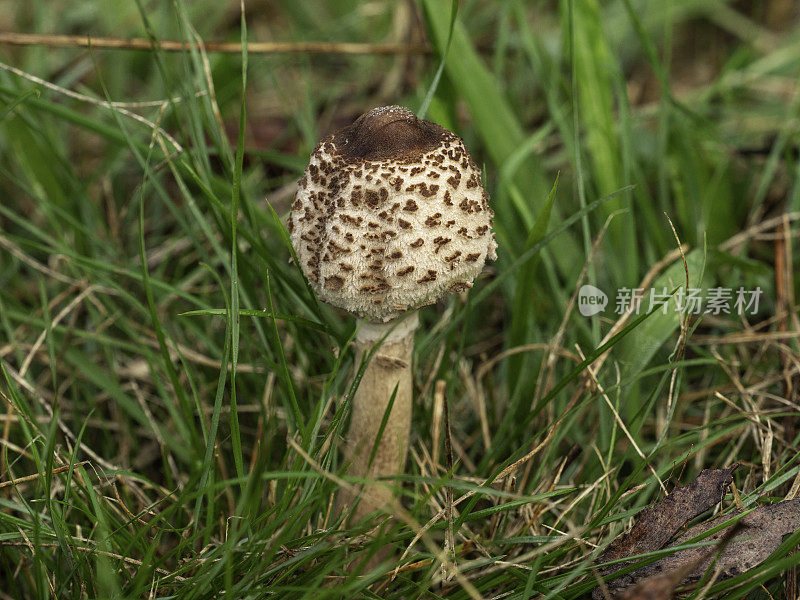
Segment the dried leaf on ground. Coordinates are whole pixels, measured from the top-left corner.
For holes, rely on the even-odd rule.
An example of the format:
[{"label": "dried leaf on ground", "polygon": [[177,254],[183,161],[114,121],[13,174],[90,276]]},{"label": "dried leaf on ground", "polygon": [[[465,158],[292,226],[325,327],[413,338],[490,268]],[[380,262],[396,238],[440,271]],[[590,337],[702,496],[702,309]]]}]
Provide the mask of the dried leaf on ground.
[{"label": "dried leaf on ground", "polygon": [[738,523],[727,529],[720,541],[712,547],[706,547],[703,553],[694,558],[689,557],[680,565],[640,579],[634,584],[624,589],[616,596],[617,600],[671,600],[674,596],[676,588],[683,583],[705,560],[710,559],[720,551],[726,547],[732,537],[740,531],[741,527]]},{"label": "dried leaf on ground", "polygon": [[[662,501],[643,510],[639,513],[631,530],[613,541],[600,558],[599,562],[608,562],[661,549],[672,539],[685,524],[720,502],[732,480],[732,473],[739,465],[734,465],[726,469],[703,470],[688,486],[677,487]],[[611,592],[626,587],[631,583],[622,584],[630,575],[607,583]],[[622,562],[599,570],[601,575],[607,575],[623,568],[631,563]],[[597,599],[604,597],[602,588],[596,588],[593,595]]]},{"label": "dried leaf on ground", "polygon": [[[738,464],[726,469],[704,470],[687,486],[675,488],[663,501],[642,510],[636,518],[633,528],[627,533],[614,540],[600,558],[600,562],[607,562],[660,549],[688,522],[720,502],[724,496],[725,491],[732,481],[732,474]],[[624,563],[607,568],[604,573],[612,572],[622,568]]]},{"label": "dried leaf on ground", "polygon": [[[712,548],[708,545],[682,550],[607,583],[608,592],[622,600],[669,599],[677,586],[697,582],[712,565],[720,579],[737,575],[760,564],[779,546],[785,536],[800,528],[800,498],[760,507],[746,514],[736,522],[706,537],[703,541],[716,542]],[[663,501],[643,511],[631,531],[614,542],[602,557],[603,561],[614,560],[662,549],[686,521],[700,514],[721,500],[731,479],[733,468],[702,472],[692,484],[675,490]],[[671,546],[683,544],[735,518],[736,514],[728,513],[692,527],[676,538]],[[603,570],[602,574],[612,573],[631,563],[618,563]],[[593,597],[598,600],[605,597],[604,590],[600,587],[594,590]]]},{"label": "dried leaf on ground", "polygon": [[[684,569],[687,565],[696,564],[686,575],[681,583],[691,583],[699,580],[712,564],[715,558],[714,570],[719,572],[719,579],[735,576],[756,566],[770,556],[778,547],[785,536],[800,529],[800,499],[793,499],[766,506],[762,506],[743,516],[738,522],[738,531],[718,556],[716,552],[709,552],[707,547],[697,547],[677,552],[630,574],[634,581]],[[734,518],[736,514],[726,514],[691,528],[685,533],[678,537],[673,545],[680,545]],[[720,541],[734,525],[730,525],[705,538],[705,541],[716,542]]]}]

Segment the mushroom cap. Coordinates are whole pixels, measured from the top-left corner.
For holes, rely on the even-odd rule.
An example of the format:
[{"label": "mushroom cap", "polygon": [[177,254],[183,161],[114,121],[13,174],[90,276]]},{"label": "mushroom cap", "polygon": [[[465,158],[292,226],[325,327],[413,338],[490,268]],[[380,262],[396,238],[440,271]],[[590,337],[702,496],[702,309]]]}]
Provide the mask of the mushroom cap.
[{"label": "mushroom cap", "polygon": [[461,139],[437,124],[417,118],[411,111],[398,105],[372,109],[350,125],[322,139],[312,153],[293,202],[289,222],[291,240],[303,272],[321,299],[366,319],[382,323],[400,316],[404,311],[435,302],[448,292],[466,290],[483,268],[486,259],[496,259],[491,210],[478,167],[470,157]]}]

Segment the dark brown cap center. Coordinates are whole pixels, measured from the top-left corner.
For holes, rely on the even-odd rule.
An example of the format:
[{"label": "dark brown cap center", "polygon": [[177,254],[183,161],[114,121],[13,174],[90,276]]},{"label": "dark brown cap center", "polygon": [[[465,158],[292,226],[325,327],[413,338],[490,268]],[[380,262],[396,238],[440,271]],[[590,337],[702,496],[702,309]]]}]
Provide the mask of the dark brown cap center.
[{"label": "dark brown cap center", "polygon": [[447,131],[433,123],[419,119],[408,109],[397,106],[376,108],[361,116],[350,126],[339,131],[335,136],[336,145],[345,157],[353,160],[370,161],[403,160],[413,160],[428,152],[440,144]]}]

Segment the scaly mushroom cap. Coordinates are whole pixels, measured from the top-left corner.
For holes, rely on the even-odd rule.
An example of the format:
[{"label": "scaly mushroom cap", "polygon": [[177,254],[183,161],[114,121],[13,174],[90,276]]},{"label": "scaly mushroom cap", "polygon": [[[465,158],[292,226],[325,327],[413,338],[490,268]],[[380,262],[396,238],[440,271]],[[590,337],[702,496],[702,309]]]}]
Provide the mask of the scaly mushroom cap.
[{"label": "scaly mushroom cap", "polygon": [[481,181],[481,174],[459,137],[434,123],[418,119],[411,111],[398,105],[373,109],[348,126],[324,138],[314,149],[293,203],[289,221],[290,236],[302,270],[321,299],[371,321],[387,322],[409,309],[435,302],[447,292],[465,290],[482,270],[486,259],[496,259],[492,222],[493,213]]}]

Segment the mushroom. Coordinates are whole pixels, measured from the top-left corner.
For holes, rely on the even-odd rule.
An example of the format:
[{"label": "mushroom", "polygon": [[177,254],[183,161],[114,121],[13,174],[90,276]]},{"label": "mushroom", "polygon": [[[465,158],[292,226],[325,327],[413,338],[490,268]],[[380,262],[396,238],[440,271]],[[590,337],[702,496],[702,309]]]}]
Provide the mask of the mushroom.
[{"label": "mushroom", "polygon": [[[349,475],[371,479],[403,473],[407,453],[412,403],[411,365],[414,333],[418,323],[416,310],[443,297],[447,293],[469,289],[487,259],[496,260],[491,211],[479,171],[460,138],[437,124],[417,118],[411,111],[398,105],[371,109],[349,126],[332,133],[320,141],[312,153],[291,208],[289,220],[290,238],[302,270],[318,297],[361,318],[355,338],[356,366],[380,342],[352,399],[351,420],[345,443]],[[390,501],[391,489],[370,482],[352,516],[357,520]],[[352,494],[340,492],[338,503],[342,510],[355,500]],[[380,441],[371,455],[392,396],[394,400]]]}]

